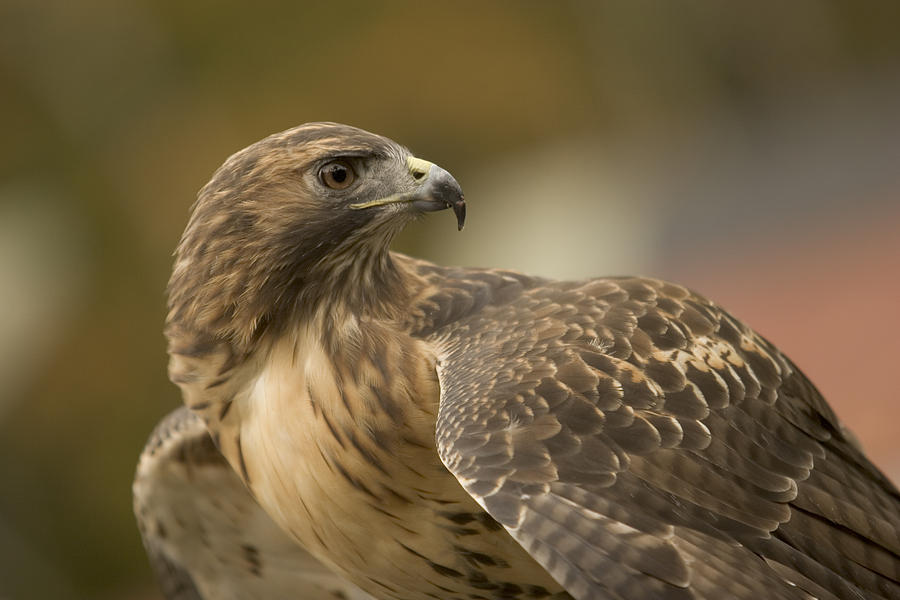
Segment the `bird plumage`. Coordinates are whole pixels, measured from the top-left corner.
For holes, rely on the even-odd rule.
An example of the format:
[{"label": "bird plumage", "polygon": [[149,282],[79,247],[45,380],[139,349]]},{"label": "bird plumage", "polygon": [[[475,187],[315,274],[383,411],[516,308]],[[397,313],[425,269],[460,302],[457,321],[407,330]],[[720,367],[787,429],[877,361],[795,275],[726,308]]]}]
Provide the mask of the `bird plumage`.
[{"label": "bird plumage", "polygon": [[165,597],[172,600],[247,600],[257,598],[304,598],[310,600],[372,600],[369,596],[314,559],[274,523],[255,501],[213,443],[203,422],[183,406],[165,417],[150,436],[139,462],[133,488],[135,513],[146,550]]},{"label": "bird plumage", "polygon": [[[900,496],[850,438],[817,390],[780,351],[716,305],[680,286],[642,277],[559,282],[498,270],[445,268],[388,251],[391,236],[422,212],[451,208],[464,219],[462,192],[450,176],[385,138],[337,124],[309,124],[266,139],[230,158],[201,192],[179,249],[169,291],[170,377],[181,386],[187,406],[201,416],[222,453],[271,518],[319,560],[378,598],[500,598],[564,596],[579,598],[900,598]],[[355,180],[340,190],[329,189],[320,169],[335,162],[351,167]]]}]

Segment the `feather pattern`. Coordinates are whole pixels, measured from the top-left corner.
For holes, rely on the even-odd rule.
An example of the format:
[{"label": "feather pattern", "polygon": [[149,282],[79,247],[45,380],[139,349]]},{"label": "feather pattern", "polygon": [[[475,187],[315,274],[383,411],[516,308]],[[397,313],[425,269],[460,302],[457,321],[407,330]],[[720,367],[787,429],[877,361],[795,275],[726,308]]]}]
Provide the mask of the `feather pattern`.
[{"label": "feather pattern", "polygon": [[[834,597],[900,598],[900,495],[847,438],[832,411],[802,373],[769,343],[715,305],[681,287],[651,279],[623,278],[561,284],[495,272],[493,283],[503,296],[475,311],[443,306],[421,325],[438,347],[441,402],[437,424],[437,443],[442,460],[464,486],[575,598],[717,598],[731,590],[736,597],[800,598],[821,596],[823,589]],[[460,291],[492,281],[490,274],[445,270],[439,287]],[[441,292],[431,301],[452,303],[459,293]]]},{"label": "feather pattern", "polygon": [[134,508],[142,538],[165,598],[169,600],[242,600],[250,598],[291,598],[315,600],[370,600],[369,596],[319,563],[276,526],[255,501],[214,445],[202,421],[185,408],[179,408],[163,419],[152,434],[141,457],[134,483]]}]

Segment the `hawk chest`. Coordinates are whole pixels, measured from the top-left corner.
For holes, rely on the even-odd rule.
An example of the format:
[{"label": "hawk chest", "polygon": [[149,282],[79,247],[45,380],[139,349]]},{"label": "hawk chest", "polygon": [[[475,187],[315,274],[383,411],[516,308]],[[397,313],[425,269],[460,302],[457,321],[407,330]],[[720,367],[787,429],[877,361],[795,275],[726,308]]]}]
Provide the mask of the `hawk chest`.
[{"label": "hawk chest", "polygon": [[[385,505],[396,492],[393,488],[412,484],[415,477],[433,481],[439,468],[444,471],[433,452],[434,413],[437,407],[437,383],[429,376],[425,357],[408,351],[408,360],[419,359],[423,367],[394,369],[397,361],[385,356],[358,356],[351,362],[328,355],[319,344],[302,339],[293,346],[276,347],[261,367],[238,408],[241,451],[249,485],[262,503],[279,506],[300,500],[314,517],[344,517],[359,513],[359,503]],[[352,507],[350,515],[339,512]]]},{"label": "hawk chest", "polygon": [[[526,573],[523,590],[542,591],[555,585],[515,541],[475,503],[439,460],[434,443],[434,425],[439,393],[433,362],[417,341],[404,341],[376,354],[360,352],[352,362],[333,359],[318,344],[308,343],[274,349],[234,411],[232,464],[245,475],[249,487],[265,510],[315,556],[375,596],[394,598],[422,598],[443,589],[465,594],[493,586],[519,589],[520,573]],[[222,440],[223,453],[229,454],[227,440]]]}]

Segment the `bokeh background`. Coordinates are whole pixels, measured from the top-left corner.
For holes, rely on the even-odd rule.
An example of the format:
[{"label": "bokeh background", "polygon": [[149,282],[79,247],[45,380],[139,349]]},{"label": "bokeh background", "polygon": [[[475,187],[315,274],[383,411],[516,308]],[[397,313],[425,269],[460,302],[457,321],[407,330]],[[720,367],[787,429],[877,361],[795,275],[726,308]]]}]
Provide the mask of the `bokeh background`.
[{"label": "bokeh background", "polygon": [[471,217],[464,233],[457,234],[450,214],[437,214],[406,232],[396,245],[405,251],[447,263],[512,267],[557,277],[641,273],[685,282],[725,305],[787,351],[825,393],[886,473],[900,481],[898,366],[900,349],[900,4],[894,2],[447,2],[227,2],[207,0],[1,0],[0,13],[0,598],[158,598],[131,516],[130,483],[135,462],[150,429],[180,398],[165,376],[164,289],[174,248],[197,190],[229,154],[266,135],[309,120],[339,120],[388,135],[453,172],[465,188]]}]

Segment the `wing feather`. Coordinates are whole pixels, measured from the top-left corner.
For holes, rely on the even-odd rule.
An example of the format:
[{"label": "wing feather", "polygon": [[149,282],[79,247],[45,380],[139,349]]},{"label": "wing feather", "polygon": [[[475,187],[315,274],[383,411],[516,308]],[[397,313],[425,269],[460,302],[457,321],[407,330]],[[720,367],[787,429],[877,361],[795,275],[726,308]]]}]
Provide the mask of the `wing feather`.
[{"label": "wing feather", "polygon": [[[900,494],[866,459],[813,385],[772,345],[715,305],[681,287],[649,279],[610,279],[561,284],[483,270],[474,281],[464,269],[430,272],[442,292],[431,299],[438,308],[421,324],[421,334],[437,346],[441,398],[436,429],[440,458],[470,494],[522,544],[575,598],[718,598],[722,597],[825,598],[900,598]],[[478,302],[458,301],[477,287]]]}]

